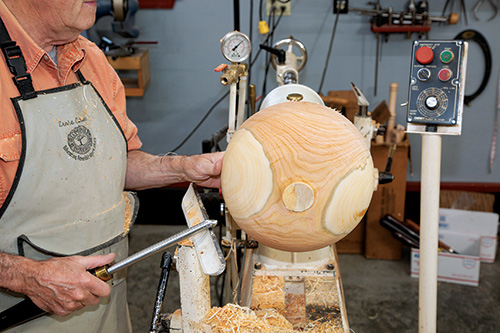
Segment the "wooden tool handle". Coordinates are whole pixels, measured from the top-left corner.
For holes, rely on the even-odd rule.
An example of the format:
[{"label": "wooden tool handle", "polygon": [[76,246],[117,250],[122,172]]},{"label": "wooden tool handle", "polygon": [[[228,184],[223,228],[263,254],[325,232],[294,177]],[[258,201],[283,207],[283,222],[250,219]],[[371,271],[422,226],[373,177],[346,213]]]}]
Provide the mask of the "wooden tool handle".
[{"label": "wooden tool handle", "polygon": [[386,143],[395,143],[395,138],[393,134],[395,126],[396,110],[396,102],[397,98],[398,84],[394,82],[390,84],[389,100],[389,104],[388,108],[391,115],[388,121],[386,132]]}]

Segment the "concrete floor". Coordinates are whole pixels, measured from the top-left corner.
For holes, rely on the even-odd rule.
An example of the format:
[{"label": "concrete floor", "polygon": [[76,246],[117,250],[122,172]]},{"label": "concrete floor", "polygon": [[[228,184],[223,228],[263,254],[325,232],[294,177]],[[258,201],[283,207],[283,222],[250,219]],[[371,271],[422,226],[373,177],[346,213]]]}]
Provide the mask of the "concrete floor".
[{"label": "concrete floor", "polygon": [[[410,268],[409,251],[405,248],[402,261],[373,260],[365,259],[363,255],[339,254],[339,262],[345,296],[348,318],[351,330],[357,333],[418,332],[418,279],[410,278]],[[500,252],[494,264],[481,263],[479,288],[447,283],[438,283],[438,307],[437,320],[438,332],[443,333],[479,332],[483,333],[500,332]],[[145,332],[149,330],[160,272],[161,254],[156,254],[130,267],[128,273],[128,293],[130,311],[134,332]],[[183,229],[182,226],[141,225],[135,225],[130,234],[130,253],[134,253]],[[162,313],[170,313],[180,308],[177,272],[172,272],[169,281]],[[172,253],[174,248],[169,249]]]}]

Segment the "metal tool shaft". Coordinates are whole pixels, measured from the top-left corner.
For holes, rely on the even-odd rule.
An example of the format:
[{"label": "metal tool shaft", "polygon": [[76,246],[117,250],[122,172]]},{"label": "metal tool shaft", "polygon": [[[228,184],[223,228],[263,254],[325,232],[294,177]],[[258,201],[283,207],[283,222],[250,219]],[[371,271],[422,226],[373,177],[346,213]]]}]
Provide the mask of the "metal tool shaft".
[{"label": "metal tool shaft", "polygon": [[129,266],[140,260],[144,259],[169,247],[181,241],[206,228],[216,226],[217,222],[216,220],[206,220],[194,226],[180,232],[170,237],[138,252],[130,256],[125,259],[114,264],[107,269],[108,274],[112,274]]},{"label": "metal tool shaft", "polygon": [[[206,220],[178,233],[139,252],[113,265],[106,269],[106,267],[100,267],[101,272],[91,272],[104,281],[110,280],[112,274],[156,253],[165,249],[207,228],[213,227],[217,224],[217,220]],[[24,300],[0,313],[0,332],[9,328],[19,325],[28,321],[39,317],[47,313],[34,304],[28,297]]]}]

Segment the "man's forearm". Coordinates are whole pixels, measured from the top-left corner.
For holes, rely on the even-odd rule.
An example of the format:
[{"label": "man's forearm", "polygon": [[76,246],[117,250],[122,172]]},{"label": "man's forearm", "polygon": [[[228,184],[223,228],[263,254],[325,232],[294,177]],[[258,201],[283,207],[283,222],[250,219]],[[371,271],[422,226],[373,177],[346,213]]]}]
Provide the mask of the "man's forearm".
[{"label": "man's forearm", "polygon": [[129,189],[138,190],[168,186],[168,185],[181,182],[188,181],[184,173],[183,162],[186,156],[166,155],[162,156],[156,155],[152,155],[142,151],[137,150],[128,152],[127,165],[127,172],[125,188]]},{"label": "man's forearm", "polygon": [[22,281],[20,277],[23,273],[30,265],[33,261],[33,260],[23,257],[0,252],[0,287],[16,292],[22,292]]},{"label": "man's forearm", "polygon": [[223,152],[188,156],[170,155],[157,156],[139,150],[135,150],[128,153],[127,162],[127,173],[125,185],[125,189],[139,190],[162,187],[181,182],[194,182],[201,186],[218,188],[220,185],[220,175],[222,167]]}]

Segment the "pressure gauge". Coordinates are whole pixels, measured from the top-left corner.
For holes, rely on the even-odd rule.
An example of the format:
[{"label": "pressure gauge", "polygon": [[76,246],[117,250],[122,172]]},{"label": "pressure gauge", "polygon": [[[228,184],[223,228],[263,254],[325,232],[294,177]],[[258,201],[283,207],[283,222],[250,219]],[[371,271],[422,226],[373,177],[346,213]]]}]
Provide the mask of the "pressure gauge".
[{"label": "pressure gauge", "polygon": [[221,50],[223,54],[226,59],[232,62],[240,62],[244,61],[249,57],[251,50],[251,43],[248,37],[244,34],[238,31],[235,31],[228,33],[222,38],[221,43]]}]

